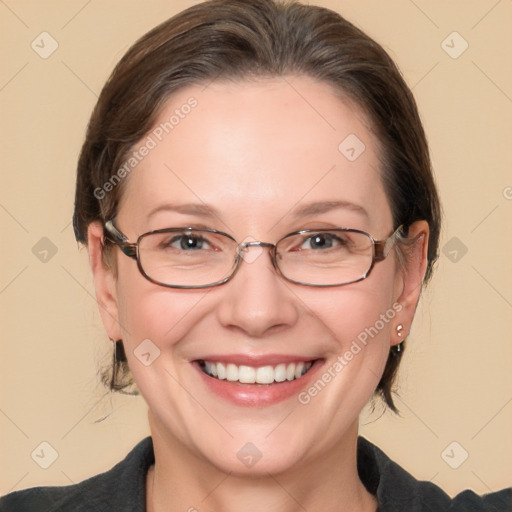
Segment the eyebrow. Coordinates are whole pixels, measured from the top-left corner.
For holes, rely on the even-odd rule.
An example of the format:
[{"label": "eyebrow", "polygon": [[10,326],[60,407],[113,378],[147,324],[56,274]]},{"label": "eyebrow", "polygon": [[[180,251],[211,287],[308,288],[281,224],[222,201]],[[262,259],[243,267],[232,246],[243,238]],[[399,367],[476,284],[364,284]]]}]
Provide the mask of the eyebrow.
[{"label": "eyebrow", "polygon": [[[290,214],[292,217],[297,219],[313,215],[317,215],[329,212],[333,210],[340,209],[350,210],[368,217],[368,212],[360,205],[347,201],[324,201],[322,202],[314,202],[303,205],[291,211]],[[205,204],[188,203],[186,204],[164,204],[156,207],[149,212],[147,216],[148,219],[159,212],[166,211],[189,215],[194,215],[209,218],[221,218],[220,213],[212,206]]]},{"label": "eyebrow", "polygon": [[219,212],[211,206],[204,204],[186,203],[188,204],[165,204],[158,206],[153,209],[148,213],[147,218],[151,217],[157,213],[164,211],[174,212],[183,214],[194,215],[205,217],[215,217],[219,218],[220,216]]},{"label": "eyebrow", "polygon": [[289,213],[295,218],[298,218],[326,213],[336,209],[343,209],[350,210],[363,215],[369,218],[368,212],[360,205],[347,201],[326,201],[322,202],[314,202],[303,205],[293,210]]}]

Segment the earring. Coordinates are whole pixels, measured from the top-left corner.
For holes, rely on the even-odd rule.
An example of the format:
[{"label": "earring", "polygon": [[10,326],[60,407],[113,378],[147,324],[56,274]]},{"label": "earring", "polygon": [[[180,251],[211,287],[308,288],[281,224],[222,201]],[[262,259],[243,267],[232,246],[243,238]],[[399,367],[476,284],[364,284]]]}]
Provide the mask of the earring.
[{"label": "earring", "polygon": [[[400,339],[402,336],[403,325],[401,324],[400,324],[396,327],[397,335]],[[402,349],[403,341],[401,341],[395,348],[396,353],[401,353]]]}]

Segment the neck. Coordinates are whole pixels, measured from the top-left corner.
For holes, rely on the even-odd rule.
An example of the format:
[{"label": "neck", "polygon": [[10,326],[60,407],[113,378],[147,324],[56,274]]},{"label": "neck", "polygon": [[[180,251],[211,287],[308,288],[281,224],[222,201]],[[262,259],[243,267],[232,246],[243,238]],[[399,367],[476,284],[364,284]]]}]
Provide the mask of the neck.
[{"label": "neck", "polygon": [[376,498],[368,492],[360,480],[357,471],[357,424],[352,426],[336,447],[318,457],[296,465],[288,470],[273,474],[267,472],[255,476],[239,475],[232,472],[227,473],[195,455],[177,439],[162,431],[161,426],[149,415],[155,455],[155,465],[151,467],[147,477],[147,512],[196,512],[200,510],[221,510],[225,512],[245,511],[292,512],[299,510],[330,510],[360,512],[375,512],[377,508]]}]

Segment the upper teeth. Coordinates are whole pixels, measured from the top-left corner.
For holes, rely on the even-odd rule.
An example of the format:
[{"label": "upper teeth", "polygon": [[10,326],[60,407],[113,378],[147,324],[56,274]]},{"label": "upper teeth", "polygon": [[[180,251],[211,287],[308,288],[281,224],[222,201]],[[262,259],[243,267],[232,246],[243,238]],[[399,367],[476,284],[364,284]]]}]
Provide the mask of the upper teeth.
[{"label": "upper teeth", "polygon": [[282,382],[286,380],[291,381],[300,377],[306,373],[312,367],[312,362],[284,363],[273,366],[253,367],[242,365],[238,366],[231,363],[225,364],[218,362],[204,361],[204,371],[211,376],[216,377],[221,380],[238,381],[241,383],[248,383],[269,384],[273,382]]}]

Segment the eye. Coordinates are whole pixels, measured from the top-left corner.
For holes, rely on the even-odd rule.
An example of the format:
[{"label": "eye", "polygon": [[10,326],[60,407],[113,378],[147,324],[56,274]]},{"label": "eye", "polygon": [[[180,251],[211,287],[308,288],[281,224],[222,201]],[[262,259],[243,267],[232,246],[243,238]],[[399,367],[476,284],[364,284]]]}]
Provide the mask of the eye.
[{"label": "eye", "polygon": [[204,236],[188,233],[177,235],[167,240],[162,244],[164,247],[168,247],[185,251],[195,251],[207,249],[212,249],[212,247],[208,240]]},{"label": "eye", "polygon": [[341,245],[345,245],[346,241],[339,237],[339,236],[332,233],[315,233],[315,234],[308,236],[303,242],[299,249],[300,250],[306,250],[311,249],[315,250],[330,249]]}]

